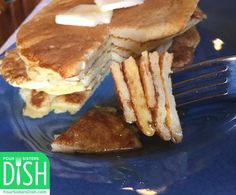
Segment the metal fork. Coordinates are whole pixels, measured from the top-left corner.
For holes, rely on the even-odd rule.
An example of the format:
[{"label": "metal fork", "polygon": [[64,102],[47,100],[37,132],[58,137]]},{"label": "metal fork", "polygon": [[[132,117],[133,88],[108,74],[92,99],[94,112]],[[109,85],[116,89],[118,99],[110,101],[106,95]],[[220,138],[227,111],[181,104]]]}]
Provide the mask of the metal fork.
[{"label": "metal fork", "polygon": [[203,62],[183,68],[174,72],[172,76],[173,88],[173,92],[175,96],[177,107],[181,107],[188,106],[194,104],[199,104],[211,102],[230,100],[236,100],[236,56],[220,58]]}]

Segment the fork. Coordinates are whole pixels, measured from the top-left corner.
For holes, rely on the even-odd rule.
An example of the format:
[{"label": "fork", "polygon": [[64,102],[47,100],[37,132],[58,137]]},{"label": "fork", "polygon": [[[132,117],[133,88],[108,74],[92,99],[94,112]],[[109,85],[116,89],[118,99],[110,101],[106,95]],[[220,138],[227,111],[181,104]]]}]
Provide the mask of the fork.
[{"label": "fork", "polygon": [[174,72],[172,76],[173,87],[173,91],[176,101],[177,107],[182,107],[199,104],[211,102],[230,100],[236,100],[236,56],[220,58],[199,63],[194,65],[188,66]]},{"label": "fork", "polygon": [[19,167],[21,166],[21,158],[16,158],[17,174],[17,185],[20,185],[20,171]]}]

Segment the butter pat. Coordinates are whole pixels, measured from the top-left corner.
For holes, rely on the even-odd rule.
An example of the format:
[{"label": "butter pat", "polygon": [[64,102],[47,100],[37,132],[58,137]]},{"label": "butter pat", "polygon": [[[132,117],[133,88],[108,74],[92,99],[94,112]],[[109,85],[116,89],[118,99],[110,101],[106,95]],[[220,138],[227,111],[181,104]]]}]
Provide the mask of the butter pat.
[{"label": "butter pat", "polygon": [[113,11],[110,11],[104,12],[99,9],[97,5],[93,4],[81,4],[63,13],[56,15],[56,19],[55,19],[57,24],[68,25],[78,26],[82,26],[93,27],[99,24],[110,23],[112,17]]},{"label": "butter pat", "polygon": [[101,10],[105,12],[108,11],[116,9],[125,8],[133,6],[139,5],[145,2],[143,1],[145,0],[95,0],[95,2]]}]

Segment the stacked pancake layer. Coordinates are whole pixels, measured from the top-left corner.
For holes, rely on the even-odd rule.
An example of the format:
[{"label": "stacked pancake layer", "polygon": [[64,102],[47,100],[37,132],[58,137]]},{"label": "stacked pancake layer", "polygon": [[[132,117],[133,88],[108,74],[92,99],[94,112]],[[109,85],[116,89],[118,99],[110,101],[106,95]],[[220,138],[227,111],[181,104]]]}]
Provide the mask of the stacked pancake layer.
[{"label": "stacked pancake layer", "polygon": [[[2,74],[6,81],[13,86],[21,88],[21,95],[26,104],[24,114],[31,117],[41,117],[53,110],[57,113],[58,111],[51,105],[55,105],[55,99],[65,100],[65,106],[69,98],[63,98],[69,94],[74,94],[69,97],[83,96],[85,98],[77,104],[77,111],[80,108],[104,78],[109,71],[109,65],[114,64],[119,64],[130,56],[138,57],[142,51],[146,50],[150,51],[156,49],[160,52],[166,52],[173,42],[174,37],[183,35],[204,18],[204,14],[196,8],[199,0],[185,0],[178,2],[171,0],[166,1],[160,0],[146,0],[143,5],[125,9],[115,10],[111,24],[99,25],[93,28],[87,27],[64,26],[55,24],[55,15],[82,3],[92,4],[92,0],[81,0],[76,1],[72,0],[54,0],[29,22],[21,27],[17,35],[17,49],[9,53],[3,61],[2,70]],[[37,106],[33,104],[37,96],[31,94],[42,92],[50,104],[41,104]],[[39,108],[48,107],[40,115]],[[63,108],[59,112],[69,111],[71,114],[70,109]],[[39,112],[34,115],[33,112]]]}]

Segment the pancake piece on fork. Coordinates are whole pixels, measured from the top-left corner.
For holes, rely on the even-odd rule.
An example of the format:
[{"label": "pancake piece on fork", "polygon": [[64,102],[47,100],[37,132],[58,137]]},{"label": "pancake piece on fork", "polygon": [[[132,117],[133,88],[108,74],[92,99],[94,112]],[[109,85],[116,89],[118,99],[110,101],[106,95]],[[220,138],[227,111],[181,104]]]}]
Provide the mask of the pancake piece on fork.
[{"label": "pancake piece on fork", "polygon": [[[142,53],[141,58],[136,60],[131,57],[123,62],[122,64],[114,64],[110,66],[113,77],[116,91],[119,91],[118,98],[121,104],[125,103],[122,99],[123,90],[125,90],[125,94],[129,93],[128,97],[132,104],[132,108],[136,117],[135,122],[140,130],[147,136],[153,136],[155,132],[164,140],[167,141],[171,140],[175,143],[181,143],[183,135],[179,117],[176,108],[175,100],[172,91],[172,85],[170,75],[172,72],[171,68],[173,61],[173,55],[166,52],[159,55],[157,52],[149,53],[147,51]],[[127,89],[122,88],[119,84],[121,80],[126,82]],[[129,112],[124,105],[120,105],[124,113]],[[119,69],[119,76],[115,75],[118,73],[114,70]],[[120,76],[122,73],[124,77]]]}]

